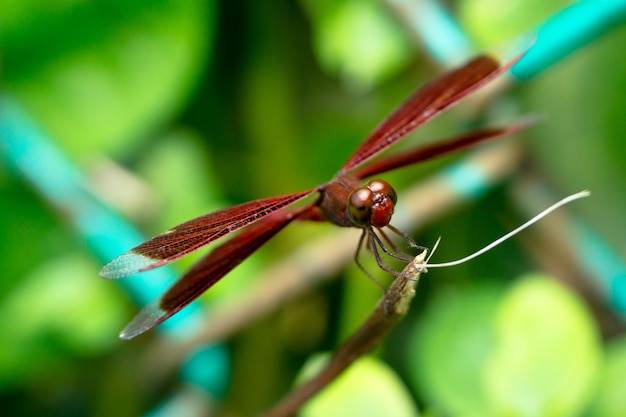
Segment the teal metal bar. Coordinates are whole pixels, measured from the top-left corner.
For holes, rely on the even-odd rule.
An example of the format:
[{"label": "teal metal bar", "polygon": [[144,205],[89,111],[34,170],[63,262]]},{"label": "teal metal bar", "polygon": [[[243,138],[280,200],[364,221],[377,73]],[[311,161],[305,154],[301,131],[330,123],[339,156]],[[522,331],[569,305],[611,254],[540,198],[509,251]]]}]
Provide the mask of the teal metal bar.
[{"label": "teal metal bar", "polygon": [[511,73],[516,79],[525,80],[533,77],[574,51],[600,37],[615,27],[624,24],[626,20],[626,0],[585,0],[573,3],[547,20],[536,29],[536,42],[520,61],[511,69]]}]

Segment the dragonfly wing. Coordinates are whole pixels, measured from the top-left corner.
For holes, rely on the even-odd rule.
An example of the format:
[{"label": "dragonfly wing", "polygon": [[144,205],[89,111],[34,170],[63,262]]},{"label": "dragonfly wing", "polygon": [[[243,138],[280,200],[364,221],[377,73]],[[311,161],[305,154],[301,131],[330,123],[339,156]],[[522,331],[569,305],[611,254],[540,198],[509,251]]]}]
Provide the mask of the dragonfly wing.
[{"label": "dragonfly wing", "polygon": [[241,228],[249,225],[271,214],[300,200],[317,190],[313,189],[308,191],[252,201],[228,208],[196,218],[181,224],[143,243],[114,259],[102,268],[100,273],[102,277],[115,279],[141,272],[169,263]]},{"label": "dragonfly wing", "polygon": [[285,210],[277,212],[255,223],[216,248],[197,263],[185,274],[165,293],[158,299],[147,305],[139,313],[120,334],[121,339],[130,339],[150,329],[170,317],[197,298],[258,249],[287,225],[301,214],[309,210],[312,206],[307,206],[294,210]]},{"label": "dragonfly wing", "polygon": [[424,85],[411,96],[377,127],[344,165],[341,172],[346,172],[357,166],[391,146],[411,132],[495,77],[515,63],[522,56],[520,55],[503,65],[496,58],[486,55],[480,55],[460,67],[443,74]]},{"label": "dragonfly wing", "polygon": [[532,118],[516,124],[504,127],[495,127],[485,128],[453,137],[447,140],[434,142],[434,143],[419,147],[413,150],[391,155],[378,159],[371,163],[357,168],[353,173],[356,178],[361,179],[413,164],[419,162],[428,160],[464,149],[480,143],[516,133],[529,127],[536,122],[537,118]]}]

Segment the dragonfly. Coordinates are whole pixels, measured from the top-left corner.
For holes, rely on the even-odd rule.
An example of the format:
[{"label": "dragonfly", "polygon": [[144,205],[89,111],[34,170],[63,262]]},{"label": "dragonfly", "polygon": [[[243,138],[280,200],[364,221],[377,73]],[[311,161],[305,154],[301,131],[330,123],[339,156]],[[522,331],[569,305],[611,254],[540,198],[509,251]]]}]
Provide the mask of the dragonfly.
[{"label": "dragonfly", "polygon": [[[519,54],[508,60],[486,53],[477,56],[460,66],[445,72],[416,90],[373,131],[348,159],[331,180],[305,191],[251,201],[201,216],[183,223],[127,251],[104,266],[100,273],[103,278],[116,279],[156,268],[174,261],[219,239],[230,237],[197,262],[160,297],[143,308],[119,336],[124,339],[130,339],[160,324],[196,299],[257,250],[286,226],[296,220],[326,221],[341,227],[355,227],[363,230],[357,249],[356,260],[363,243],[373,252],[377,262],[384,270],[393,273],[381,260],[378,248],[396,259],[406,259],[393,245],[383,229],[400,235],[416,246],[410,238],[390,224],[398,194],[389,183],[381,179],[364,180],[376,175],[461,150],[483,142],[515,133],[527,127],[529,122],[522,122],[502,127],[488,127],[390,155],[379,155],[384,151],[430,120],[509,69],[524,53]],[[314,195],[308,204],[295,204]]]}]

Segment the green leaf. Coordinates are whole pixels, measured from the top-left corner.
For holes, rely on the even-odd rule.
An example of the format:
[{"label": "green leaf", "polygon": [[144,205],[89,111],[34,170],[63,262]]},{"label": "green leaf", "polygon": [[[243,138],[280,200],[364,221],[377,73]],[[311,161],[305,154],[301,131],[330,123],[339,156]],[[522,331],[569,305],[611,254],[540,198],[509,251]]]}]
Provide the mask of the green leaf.
[{"label": "green leaf", "polygon": [[556,282],[541,275],[530,275],[521,280],[503,300],[497,314],[496,325],[497,348],[490,359],[485,374],[486,389],[494,414],[498,416],[523,417],[529,416],[562,417],[579,415],[587,404],[593,391],[601,359],[600,341],[591,316],[582,302],[572,293]]},{"label": "green leaf", "polygon": [[3,53],[3,87],[22,103],[47,132],[60,141],[65,149],[73,153],[92,152],[96,149],[115,151],[125,150],[179,110],[207,60],[205,55],[211,45],[213,29],[213,3],[200,0],[151,0],[88,2],[64,1],[8,1],[0,6],[0,20],[4,20],[0,43]]},{"label": "green leaf", "polygon": [[608,343],[603,371],[600,378],[599,388],[593,411],[590,415],[593,417],[610,417],[622,415],[626,409],[626,385],[623,380],[626,374],[626,337],[619,338]]},{"label": "green leaf", "polygon": [[485,364],[493,348],[492,319],[502,293],[501,286],[481,285],[443,293],[432,301],[422,319],[410,334],[408,351],[416,354],[409,360],[408,371],[412,381],[419,387],[419,393],[424,396],[426,404],[431,408],[441,411],[447,415],[470,416],[484,416],[487,405],[483,387],[480,383]]},{"label": "green leaf", "polygon": [[[386,416],[403,417],[414,417],[419,415],[410,394],[398,376],[384,363],[372,357],[363,357],[356,362],[326,388],[307,403],[302,409],[299,415],[306,417],[343,417],[347,416],[372,417]],[[302,376],[312,376],[326,363],[328,355],[319,355],[312,358],[305,366]]]},{"label": "green leaf", "polygon": [[366,88],[388,78],[404,68],[415,54],[412,47],[399,25],[378,2],[358,0],[327,1],[323,2],[303,0],[304,5],[310,15],[313,27],[314,51],[320,63],[325,70],[341,77],[350,84],[360,88]]},{"label": "green leaf", "polygon": [[71,356],[85,356],[107,351],[118,344],[117,333],[127,319],[120,308],[115,286],[104,280],[96,278],[98,266],[81,254],[73,254],[43,264],[23,279],[19,287],[13,290],[0,305],[0,315],[8,319],[0,327],[0,338],[3,342],[0,358],[0,386],[13,384],[22,379],[48,372]]},{"label": "green leaf", "polygon": [[459,3],[459,19],[463,27],[482,44],[491,45],[495,42],[502,42],[526,34],[545,19],[571,2],[564,0],[519,0],[507,1],[506,6],[499,0],[466,0]]}]

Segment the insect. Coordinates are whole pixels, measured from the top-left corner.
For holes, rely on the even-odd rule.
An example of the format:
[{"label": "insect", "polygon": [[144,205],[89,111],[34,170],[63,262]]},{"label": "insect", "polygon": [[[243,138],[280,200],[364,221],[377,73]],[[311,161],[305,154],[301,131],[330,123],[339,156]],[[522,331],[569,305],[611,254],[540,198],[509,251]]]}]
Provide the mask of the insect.
[{"label": "insect", "polygon": [[[496,58],[483,53],[459,67],[444,73],[421,87],[415,92],[373,131],[341,168],[332,180],[306,191],[252,201],[202,216],[183,223],[143,243],[114,259],[101,269],[100,276],[115,279],[162,266],[243,228],[241,232],[227,240],[199,261],[159,298],[146,306],[125,329],[119,337],[129,339],[150,329],[173,315],[198,297],[290,223],[295,220],[325,220],[342,227],[357,227],[363,230],[357,253],[365,240],[382,268],[392,273],[381,261],[377,247],[394,257],[404,259],[393,247],[387,248],[379,236],[390,243],[382,228],[409,238],[405,234],[392,227],[390,223],[397,197],[395,190],[385,180],[373,179],[364,184],[360,180],[395,169],[443,155],[492,139],[516,132],[526,127],[529,123],[520,123],[505,127],[487,128],[457,136],[447,140],[425,145],[409,151],[382,157],[365,164],[411,132],[506,70],[519,59],[521,55],[503,63]],[[304,206],[289,207],[315,193],[318,197]]]}]

